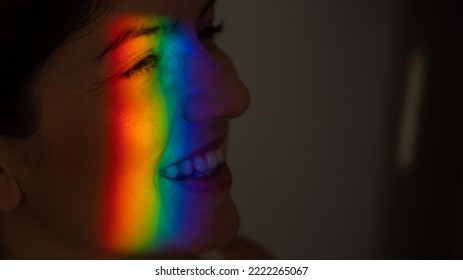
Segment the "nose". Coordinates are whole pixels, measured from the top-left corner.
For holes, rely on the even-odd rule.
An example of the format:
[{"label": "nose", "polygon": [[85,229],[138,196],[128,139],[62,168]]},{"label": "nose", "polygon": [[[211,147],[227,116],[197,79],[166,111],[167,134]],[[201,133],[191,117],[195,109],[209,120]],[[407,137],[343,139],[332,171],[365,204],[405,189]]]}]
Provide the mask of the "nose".
[{"label": "nose", "polygon": [[248,108],[250,101],[250,95],[248,90],[244,83],[240,80],[230,59],[223,53],[214,57],[209,53],[200,53],[195,59],[194,66],[191,71],[192,80],[195,84],[193,93],[188,97],[183,105],[183,109],[182,114],[183,118],[192,123],[206,123],[221,120],[226,120],[236,118],[242,115]]}]

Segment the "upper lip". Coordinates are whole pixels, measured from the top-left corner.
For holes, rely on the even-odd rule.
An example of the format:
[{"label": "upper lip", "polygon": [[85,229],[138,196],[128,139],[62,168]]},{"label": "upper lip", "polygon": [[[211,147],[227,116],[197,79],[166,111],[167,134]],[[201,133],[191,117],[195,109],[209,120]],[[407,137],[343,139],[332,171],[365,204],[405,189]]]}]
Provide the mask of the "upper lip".
[{"label": "upper lip", "polygon": [[162,170],[171,166],[179,163],[185,161],[185,160],[194,158],[194,156],[199,155],[203,155],[207,152],[212,150],[216,150],[220,148],[224,142],[225,138],[225,135],[222,136],[210,142],[191,152],[185,156],[181,158],[181,159],[171,163],[167,164],[160,168],[160,170]]}]

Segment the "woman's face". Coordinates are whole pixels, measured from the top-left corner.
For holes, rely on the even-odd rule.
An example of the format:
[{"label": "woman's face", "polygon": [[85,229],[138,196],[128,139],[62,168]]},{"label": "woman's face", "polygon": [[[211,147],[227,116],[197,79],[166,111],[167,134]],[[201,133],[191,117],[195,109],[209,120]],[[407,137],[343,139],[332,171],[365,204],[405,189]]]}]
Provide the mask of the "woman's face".
[{"label": "woman's face", "polygon": [[229,192],[231,181],[230,172],[223,158],[228,132],[229,120],[242,114],[250,103],[248,91],[238,78],[229,59],[213,42],[214,24],[214,1],[200,0],[120,0],[108,16],[100,19],[55,52],[38,76],[33,92],[39,99],[42,115],[40,128],[33,139],[25,142],[26,165],[18,165],[13,172],[24,197],[18,209],[23,223],[30,226],[36,237],[51,248],[65,248],[83,255],[93,253],[109,256],[157,253],[198,252],[216,247],[232,239],[239,226],[239,219]]}]

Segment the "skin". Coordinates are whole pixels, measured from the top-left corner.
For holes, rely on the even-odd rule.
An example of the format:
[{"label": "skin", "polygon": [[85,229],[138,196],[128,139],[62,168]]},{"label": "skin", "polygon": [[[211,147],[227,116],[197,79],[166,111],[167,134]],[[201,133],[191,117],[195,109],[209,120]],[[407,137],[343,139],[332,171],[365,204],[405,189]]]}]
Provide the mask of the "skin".
[{"label": "skin", "polygon": [[[154,169],[145,172],[158,172],[160,168],[187,156],[175,148],[188,137],[192,151],[226,134],[230,120],[241,115],[249,105],[249,93],[238,77],[230,59],[209,39],[198,38],[198,33],[214,21],[213,8],[198,21],[198,15],[206,0],[121,0],[107,17],[101,18],[60,47],[47,62],[36,78],[33,89],[33,96],[38,98],[42,114],[39,130],[34,136],[23,140],[0,139],[0,223],[1,235],[8,250],[7,257],[33,259],[90,258],[165,257],[173,258],[175,254],[195,254],[228,244],[232,241],[239,227],[238,215],[228,190],[212,193],[194,191],[160,177],[156,180],[140,183],[139,189],[156,190],[157,207],[149,200],[138,202],[148,211],[155,209],[184,216],[180,224],[163,223],[157,230],[156,245],[143,252],[131,251],[129,247],[118,250],[104,245],[105,241],[101,233],[101,225],[104,214],[102,207],[107,196],[108,167],[111,156],[107,146],[112,140],[107,132],[114,121],[108,117],[112,105],[109,97],[129,95],[136,104],[150,104],[146,107],[128,106],[127,114],[138,112],[144,122],[149,124],[149,135],[134,153],[141,156],[135,157],[134,165],[140,170],[149,165]],[[147,51],[138,47],[144,38],[135,39],[120,48],[125,55],[109,54],[96,64],[95,59],[106,47],[110,38],[109,34],[122,20],[129,24],[160,19],[182,19],[182,28],[176,34],[176,39],[181,41],[193,51],[184,51],[181,55],[171,54],[183,67],[172,70],[173,79],[162,88],[147,85],[142,81],[150,79],[151,72],[141,72],[131,84],[126,80],[107,82],[109,77],[123,67],[135,63],[134,58]],[[168,99],[170,110],[162,111],[160,104],[166,100],[162,95],[173,92],[177,95]],[[135,119],[125,123],[130,129],[136,129],[141,120]],[[160,117],[170,120],[161,126],[158,121]],[[122,158],[127,162],[134,158]],[[181,85],[187,79],[187,86]],[[182,259],[186,255],[176,255]]]}]

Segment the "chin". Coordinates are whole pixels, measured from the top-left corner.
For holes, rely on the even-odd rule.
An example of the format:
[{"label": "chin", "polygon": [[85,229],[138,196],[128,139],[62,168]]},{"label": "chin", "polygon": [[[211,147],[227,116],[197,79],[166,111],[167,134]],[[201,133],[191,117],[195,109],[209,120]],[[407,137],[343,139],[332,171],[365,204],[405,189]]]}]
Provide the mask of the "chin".
[{"label": "chin", "polygon": [[[166,253],[180,253],[197,254],[220,248],[234,240],[240,227],[240,219],[235,205],[229,195],[227,195],[225,200],[213,211],[209,212],[209,217],[202,216],[201,219],[196,219],[192,218],[185,222],[184,227],[174,240],[172,240],[171,246],[164,247],[162,251]],[[191,211],[191,217],[199,213]]]},{"label": "chin", "polygon": [[189,251],[191,253],[199,253],[206,252],[212,250],[217,249],[233,241],[237,234],[240,227],[240,221],[238,213],[235,207],[225,216],[222,220],[217,220],[215,224],[208,230],[202,235],[193,243]]}]

